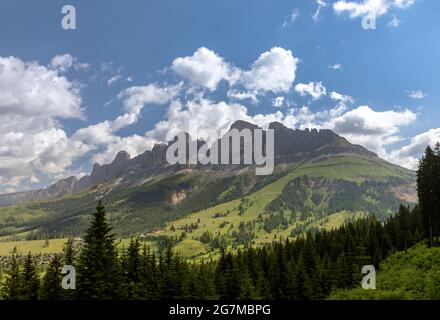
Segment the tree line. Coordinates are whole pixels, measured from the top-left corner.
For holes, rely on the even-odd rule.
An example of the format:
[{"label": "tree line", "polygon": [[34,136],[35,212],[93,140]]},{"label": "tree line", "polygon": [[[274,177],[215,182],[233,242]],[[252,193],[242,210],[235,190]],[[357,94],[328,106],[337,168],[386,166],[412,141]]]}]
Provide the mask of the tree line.
[{"label": "tree line", "polygon": [[[112,229],[106,218],[104,207],[99,203],[93,216],[91,223],[84,236],[82,248],[77,252],[73,249],[72,242],[68,242],[62,255],[55,255],[43,272],[37,266],[31,253],[20,266],[17,257],[13,256],[1,286],[2,299],[19,300],[57,300],[66,299],[103,300],[118,299],[149,300],[172,299],[280,299],[288,300],[324,299],[337,289],[356,287],[360,285],[362,266],[369,264],[379,268],[380,262],[393,252],[406,250],[417,243],[426,239],[432,245],[438,244],[440,217],[440,187],[439,183],[440,163],[440,145],[433,150],[428,148],[418,171],[418,189],[420,204],[412,208],[401,205],[397,213],[383,224],[374,216],[351,222],[337,229],[329,231],[310,232],[295,239],[258,247],[250,247],[234,252],[222,249],[218,259],[198,263],[187,261],[174,252],[171,246],[160,253],[153,252],[138,239],[131,240],[127,248],[121,251],[117,250]],[[75,266],[77,289],[65,290],[61,288],[62,277],[61,269],[64,264]]]},{"label": "tree line", "polygon": [[440,143],[437,143],[434,149],[428,146],[423,157],[420,161],[417,176],[417,189],[422,221],[424,226],[424,235],[429,241],[430,246],[439,245],[440,229]]}]

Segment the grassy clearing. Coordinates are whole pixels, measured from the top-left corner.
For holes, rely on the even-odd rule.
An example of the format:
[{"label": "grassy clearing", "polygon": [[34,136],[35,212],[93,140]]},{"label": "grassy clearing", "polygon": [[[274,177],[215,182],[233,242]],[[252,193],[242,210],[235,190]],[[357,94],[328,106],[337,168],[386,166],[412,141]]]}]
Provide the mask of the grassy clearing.
[{"label": "grassy clearing", "polygon": [[199,241],[190,239],[186,239],[177,244],[174,248],[174,251],[184,257],[191,258],[195,258],[199,255],[205,252],[206,252],[207,248],[205,244],[204,244]]},{"label": "grassy clearing", "polygon": [[307,163],[299,167],[299,169],[303,175],[307,175],[315,177],[323,177],[335,179],[343,179],[355,181],[361,181],[366,178],[364,177],[382,179],[380,178],[398,177],[402,177],[403,171],[404,170],[392,165],[375,160],[371,160],[354,156],[345,156],[341,157],[336,157],[317,162]]},{"label": "grassy clearing", "polygon": [[[16,253],[25,255],[30,252],[33,254],[52,254],[61,253],[68,239],[64,238],[65,239],[50,239],[47,247],[45,240],[15,241],[0,241],[0,256],[9,256],[14,252],[14,248],[16,248]],[[122,250],[123,248],[127,248],[131,239],[118,239],[114,242],[116,242],[118,248]],[[144,244],[148,247],[150,247],[153,251],[157,251],[157,246],[154,242],[146,241],[141,243]]]},{"label": "grassy clearing", "polygon": [[30,252],[33,254],[38,254],[40,253],[45,254],[49,254],[62,252],[62,250],[67,240],[68,239],[51,239],[46,247],[46,240],[18,241],[0,242],[0,256],[7,256],[12,254],[15,247],[17,253],[22,254],[27,254]]}]

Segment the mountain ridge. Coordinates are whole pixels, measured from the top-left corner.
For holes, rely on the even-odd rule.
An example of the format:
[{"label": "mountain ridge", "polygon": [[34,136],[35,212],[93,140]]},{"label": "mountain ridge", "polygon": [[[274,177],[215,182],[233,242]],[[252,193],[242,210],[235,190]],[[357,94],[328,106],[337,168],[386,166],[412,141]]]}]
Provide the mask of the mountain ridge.
[{"label": "mountain ridge", "polygon": [[[100,198],[105,204],[116,233],[122,237],[153,233],[173,221],[181,221],[201,215],[206,222],[220,228],[211,217],[218,214],[234,216],[234,231],[240,239],[249,238],[249,234],[237,227],[243,222],[258,225],[257,241],[270,236],[289,236],[306,228],[318,228],[329,219],[329,225],[338,226],[346,219],[377,213],[382,220],[397,210],[400,204],[410,205],[416,203],[415,173],[387,162],[363,147],[354,145],[330,130],[292,130],[273,122],[271,126],[275,131],[275,164],[273,174],[266,176],[256,176],[255,165],[235,164],[231,165],[169,164],[166,160],[167,144],[156,144],[153,148],[133,158],[125,151],[119,152],[110,164],[95,164],[90,174],[79,179],[68,178],[44,189],[25,194],[14,195],[15,205],[0,206],[0,237],[12,237],[20,239],[36,240],[48,237],[62,237],[77,236],[85,230],[97,202]],[[249,123],[238,122],[232,128],[259,128]],[[248,216],[240,214],[250,202],[255,204]],[[165,237],[181,237],[178,233],[164,232]],[[280,222],[286,228],[278,232],[277,226]],[[198,217],[191,223],[197,226]],[[160,244],[166,238],[158,237]],[[186,133],[187,143],[191,137]],[[198,140],[197,145],[201,146],[203,142]],[[229,244],[233,242],[229,236]]]},{"label": "mountain ridge", "polygon": [[[208,166],[199,165],[195,166],[185,165],[169,166],[165,159],[166,149],[171,142],[167,144],[156,144],[153,148],[133,158],[124,150],[119,151],[113,161],[107,164],[94,164],[91,173],[78,179],[74,176],[60,180],[42,189],[0,195],[0,206],[8,206],[24,201],[41,201],[55,199],[86,188],[103,183],[124,174],[130,175],[142,173],[143,179],[147,179],[165,173],[169,174],[187,168],[202,170],[222,170],[226,167],[234,169],[244,166],[228,166],[224,165]],[[278,122],[271,122],[268,128],[275,130],[275,164],[291,163],[303,160],[305,156],[309,159],[314,159],[321,155],[356,154],[371,158],[378,158],[376,154],[359,145],[352,144],[342,137],[328,129],[309,129],[301,130],[288,128]],[[230,130],[235,129],[241,130],[246,129],[262,129],[254,124],[239,119],[230,126]],[[299,146],[292,144],[292,141],[301,142]]]}]

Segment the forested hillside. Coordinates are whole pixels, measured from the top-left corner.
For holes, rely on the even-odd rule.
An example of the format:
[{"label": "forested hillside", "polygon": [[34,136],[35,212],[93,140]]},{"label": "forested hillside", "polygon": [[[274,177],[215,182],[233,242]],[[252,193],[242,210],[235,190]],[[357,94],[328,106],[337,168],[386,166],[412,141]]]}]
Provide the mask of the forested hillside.
[{"label": "forested hillside", "polygon": [[[236,252],[228,251],[223,248],[218,259],[199,263],[192,263],[176,255],[171,246],[157,255],[137,239],[132,240],[127,248],[119,251],[116,247],[112,229],[106,218],[105,210],[100,201],[80,247],[73,248],[71,241],[67,244],[63,255],[55,255],[45,269],[30,254],[25,257],[14,255],[8,260],[2,282],[1,292],[4,299],[231,299],[276,299],[291,300],[295,299],[356,298],[390,298],[439,299],[438,263],[439,255],[439,231],[436,227],[440,219],[438,212],[426,211],[428,207],[421,205],[411,209],[402,205],[396,214],[382,223],[375,217],[369,217],[348,223],[341,227],[330,231],[309,232],[293,241],[278,241],[258,247],[249,246]],[[433,151],[428,149],[418,172],[418,186],[419,198],[438,206],[438,189],[424,189],[424,185],[437,186],[439,175],[426,175],[427,168],[440,168],[440,145]],[[341,291],[359,287],[362,266],[372,264],[379,269],[379,290],[374,293],[361,294],[359,290]],[[60,268],[63,263],[76,266],[78,274],[78,288],[74,291],[60,290]]]},{"label": "forested hillside", "polygon": [[[14,255],[9,260],[2,287],[3,297],[9,299],[157,299],[174,298],[197,299],[323,299],[336,289],[358,287],[361,276],[360,270],[364,264],[378,265],[388,255],[397,250],[405,250],[422,240],[419,213],[417,209],[411,212],[403,206],[395,217],[390,219],[383,225],[375,218],[362,219],[348,224],[334,231],[325,231],[314,234],[310,233],[294,241],[278,242],[258,248],[249,247],[234,253],[223,250],[218,260],[195,264],[182,259],[169,248],[158,255],[151,251],[138,240],[132,240],[127,248],[118,253],[102,205],[98,207],[91,224],[84,237],[84,243],[79,251],[73,250],[72,243],[68,243],[63,255],[55,255],[45,269],[32,255],[21,258]],[[78,290],[71,292],[60,289],[60,268],[63,263],[75,265],[78,271]],[[40,271],[46,272],[41,278]]]}]

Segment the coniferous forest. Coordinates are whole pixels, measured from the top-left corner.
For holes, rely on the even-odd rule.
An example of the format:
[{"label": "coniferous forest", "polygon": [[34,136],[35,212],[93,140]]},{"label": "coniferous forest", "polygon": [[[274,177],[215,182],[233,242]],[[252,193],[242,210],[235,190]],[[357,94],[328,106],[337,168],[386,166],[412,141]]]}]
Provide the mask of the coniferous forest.
[{"label": "coniferous forest", "polygon": [[[82,248],[74,248],[72,240],[67,243],[63,254],[55,255],[45,267],[38,266],[31,253],[25,257],[12,256],[1,282],[1,297],[8,300],[107,300],[218,299],[232,300],[237,299],[296,300],[326,299],[335,291],[360,287],[362,265],[374,265],[379,273],[381,262],[397,252],[404,253],[417,244],[424,243],[429,247],[439,246],[440,232],[440,144],[433,150],[428,147],[419,167],[417,180],[419,204],[412,208],[401,205],[397,213],[383,223],[373,216],[350,222],[339,228],[331,231],[310,232],[295,239],[258,247],[248,247],[242,250],[232,251],[222,250],[219,259],[202,262],[187,261],[176,254],[171,246],[159,253],[153,252],[138,239],[133,239],[127,248],[117,251],[111,225],[107,222],[104,205],[99,202],[90,225],[83,237]],[[64,290],[61,286],[63,275],[60,271],[64,265],[74,265],[76,272],[76,290]]]}]

